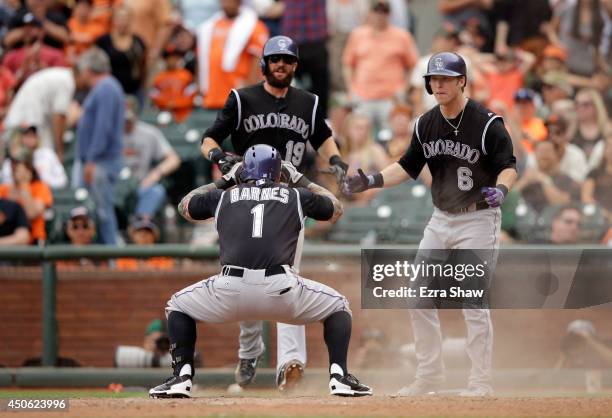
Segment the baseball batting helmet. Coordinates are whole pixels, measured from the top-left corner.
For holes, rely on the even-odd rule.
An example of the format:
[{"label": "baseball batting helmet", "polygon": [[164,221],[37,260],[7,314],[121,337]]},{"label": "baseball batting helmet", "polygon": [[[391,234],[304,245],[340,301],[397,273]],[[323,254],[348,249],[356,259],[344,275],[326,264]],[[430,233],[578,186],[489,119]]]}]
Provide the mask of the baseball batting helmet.
[{"label": "baseball batting helmet", "polygon": [[433,94],[430,84],[430,77],[434,75],[457,77],[461,76],[466,77],[467,74],[465,61],[460,55],[452,52],[441,52],[433,55],[430,59],[427,66],[427,72],[424,76],[425,86],[427,91],[430,95]]},{"label": "baseball batting helmet", "polygon": [[263,144],[259,144],[251,147],[244,154],[240,179],[243,183],[254,179],[258,185],[267,182],[278,182],[281,174],[282,159],[280,154],[274,147]]},{"label": "baseball batting helmet", "polygon": [[292,56],[299,60],[298,46],[290,37],[280,35],[282,36],[275,36],[269,39],[265,44],[263,50],[263,54],[260,63],[261,70],[265,75],[267,64],[267,58],[273,55],[285,55]]}]

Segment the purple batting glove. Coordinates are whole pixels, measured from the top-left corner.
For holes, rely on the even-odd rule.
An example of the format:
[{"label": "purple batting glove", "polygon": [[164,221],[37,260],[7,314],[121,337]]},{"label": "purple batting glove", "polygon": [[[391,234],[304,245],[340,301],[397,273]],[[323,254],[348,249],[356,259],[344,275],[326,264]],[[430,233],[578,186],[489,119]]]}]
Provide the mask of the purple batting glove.
[{"label": "purple batting glove", "polygon": [[483,187],[481,190],[487,204],[492,208],[496,208],[501,206],[505,197],[504,191],[497,187]]}]

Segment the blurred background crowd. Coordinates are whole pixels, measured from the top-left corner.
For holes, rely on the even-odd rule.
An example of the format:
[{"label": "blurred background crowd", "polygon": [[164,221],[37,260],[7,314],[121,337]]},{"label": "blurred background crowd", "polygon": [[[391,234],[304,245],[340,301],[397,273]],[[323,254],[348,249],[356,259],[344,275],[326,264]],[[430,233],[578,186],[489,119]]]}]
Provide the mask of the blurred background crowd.
[{"label": "blurred background crowd", "polygon": [[[266,38],[280,34],[292,37],[301,47],[296,84],[318,94],[343,156],[350,165],[349,173],[379,170],[400,157],[410,143],[415,118],[437,103],[425,91],[422,78],[430,55],[440,51],[456,51],[468,61],[468,96],[502,115],[513,141],[520,179],[502,208],[505,243],[612,243],[612,124],[609,117],[612,101],[612,0],[597,0],[331,0],[0,0],[0,119],[2,123],[0,189],[0,245],[43,245],[68,242],[74,245],[173,242],[215,243],[215,232],[210,223],[187,228],[176,215],[175,205],[189,190],[220,175],[201,155],[199,149],[201,135],[214,119],[231,89],[262,81],[258,62]],[[346,200],[346,213],[336,225],[311,224],[308,231],[310,238],[345,243],[418,243],[432,208],[428,190],[428,175],[425,171],[420,180],[394,189],[377,190]],[[324,174],[325,165],[311,149],[307,176],[337,192],[334,177]],[[138,269],[144,262],[155,268],[172,268],[172,259],[124,260],[123,269]],[[418,11],[425,6],[440,16],[428,39],[419,39],[419,29],[433,24]]]}]

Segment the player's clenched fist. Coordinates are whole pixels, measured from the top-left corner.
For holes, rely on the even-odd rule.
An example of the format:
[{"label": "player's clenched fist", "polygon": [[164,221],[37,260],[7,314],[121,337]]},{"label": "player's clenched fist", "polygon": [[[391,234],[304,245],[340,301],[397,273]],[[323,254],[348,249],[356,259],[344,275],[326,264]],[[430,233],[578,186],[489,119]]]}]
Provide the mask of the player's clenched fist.
[{"label": "player's clenched fist", "polygon": [[489,206],[494,208],[501,206],[506,195],[508,191],[506,187],[502,185],[499,185],[495,187],[483,187],[481,190],[486,202]]},{"label": "player's clenched fist", "polygon": [[227,174],[232,168],[235,164],[241,161],[241,157],[225,153],[219,148],[215,148],[210,151],[209,156],[210,160],[218,164],[222,174]]}]

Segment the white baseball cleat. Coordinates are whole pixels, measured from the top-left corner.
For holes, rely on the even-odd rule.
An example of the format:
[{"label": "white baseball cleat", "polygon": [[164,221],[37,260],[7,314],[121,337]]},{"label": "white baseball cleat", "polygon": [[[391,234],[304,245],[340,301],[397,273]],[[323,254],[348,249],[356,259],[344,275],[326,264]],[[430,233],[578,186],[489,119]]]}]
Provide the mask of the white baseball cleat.
[{"label": "white baseball cleat", "polygon": [[345,375],[340,367],[334,363],[330,368],[330,379],[329,386],[331,395],[347,397],[352,397],[369,396],[373,394],[373,392],[371,388],[363,384],[354,376],[350,374]]},{"label": "white baseball cleat", "polygon": [[176,375],[169,378],[162,384],[150,389],[149,393],[149,397],[154,398],[191,398],[192,381],[190,375],[176,376]]}]

